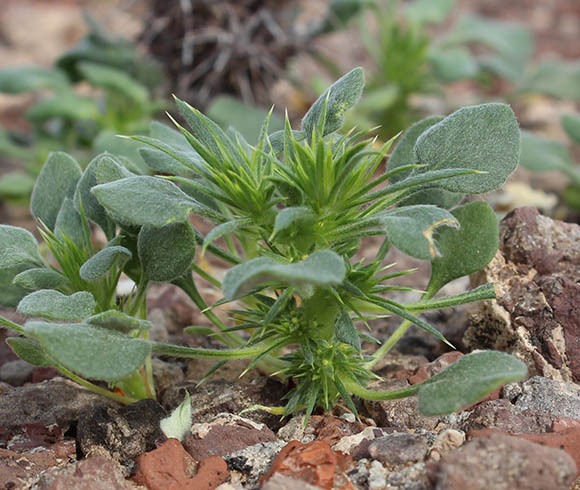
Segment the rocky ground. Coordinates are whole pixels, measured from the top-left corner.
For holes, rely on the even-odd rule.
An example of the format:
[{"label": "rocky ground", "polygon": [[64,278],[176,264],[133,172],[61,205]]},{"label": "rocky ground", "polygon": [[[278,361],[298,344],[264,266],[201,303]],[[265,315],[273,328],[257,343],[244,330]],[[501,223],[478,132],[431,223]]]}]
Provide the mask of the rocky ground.
[{"label": "rocky ground", "polygon": [[[287,387],[252,370],[240,381],[236,379],[242,367],[237,363],[199,387],[195,383],[208,367],[196,360],[185,363],[156,360],[154,368],[160,393],[159,402],[147,400],[123,408],[83,389],[46,368],[36,368],[13,358],[3,349],[0,355],[0,489],[213,489],[225,490],[259,488],[266,490],[316,489],[523,489],[538,490],[579,488],[580,448],[580,327],[578,309],[580,294],[580,226],[551,220],[531,208],[519,208],[504,219],[500,225],[501,248],[493,262],[472,281],[495,281],[499,300],[475,305],[466,315],[465,349],[497,348],[511,353],[528,363],[530,378],[521,383],[509,384],[483,401],[456,414],[442,417],[426,417],[418,414],[416,398],[382,402],[359,401],[360,421],[340,405],[330,414],[314,414],[304,431],[301,415],[287,420],[259,411],[239,413],[253,404],[276,406]],[[421,345],[408,342],[404,353],[395,352],[377,369],[382,378],[373,389],[393,389],[421,382],[459,358],[462,352],[448,352],[429,362]],[[191,322],[194,310],[167,289],[153,298],[152,314],[159,338],[175,338],[180,324]],[[174,439],[165,440],[158,421],[182,401],[184,388],[191,392],[194,425],[182,443]],[[170,310],[157,307],[170,301],[174,305]]]}]

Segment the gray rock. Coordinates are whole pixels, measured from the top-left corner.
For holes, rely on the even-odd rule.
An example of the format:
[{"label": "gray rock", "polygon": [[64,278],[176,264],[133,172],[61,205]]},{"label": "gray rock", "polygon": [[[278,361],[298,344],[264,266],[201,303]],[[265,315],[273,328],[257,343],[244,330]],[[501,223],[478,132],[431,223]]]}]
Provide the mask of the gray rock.
[{"label": "gray rock", "polygon": [[320,490],[320,487],[308,484],[308,483],[301,480],[297,480],[288,476],[284,475],[280,473],[276,473],[262,486],[262,490]]},{"label": "gray rock", "polygon": [[27,424],[38,424],[45,425],[58,424],[65,431],[70,424],[77,421],[81,415],[96,407],[110,407],[119,405],[107,399],[83,388],[71,381],[60,378],[55,378],[48,381],[23,387],[14,388],[0,395],[0,426],[9,430]]},{"label": "gray rock", "polygon": [[368,473],[368,490],[381,490],[386,488],[386,479],[388,472],[386,468],[378,461],[372,461],[369,466]]},{"label": "gray rock", "polygon": [[466,432],[488,428],[494,428],[505,432],[518,433],[540,433],[549,431],[554,417],[549,410],[540,411],[514,405],[507,400],[501,399],[482,403],[476,406],[461,428]]},{"label": "gray rock", "polygon": [[310,421],[304,429],[304,415],[295,415],[287,423],[278,430],[277,437],[287,442],[295,440],[305,443],[312,442],[315,438],[315,429]]},{"label": "gray rock", "polygon": [[166,391],[175,386],[183,383],[184,379],[184,375],[183,370],[180,364],[173,362],[166,362],[154,357],[152,360],[152,365],[155,387],[159,398],[163,397]]},{"label": "gray rock", "polygon": [[165,411],[155,400],[146,399],[121,408],[99,407],[88,411],[80,418],[77,428],[77,437],[81,450],[85,454],[101,454],[105,453],[128,469],[132,468],[135,458],[143,453],[154,449],[156,440],[165,438],[160,428],[160,420],[167,415]]},{"label": "gray rock", "polygon": [[439,462],[428,464],[428,476],[434,490],[514,490],[568,490],[575,478],[576,466],[573,459],[564,451],[549,448],[515,437],[500,433],[496,433],[488,436],[475,438],[460,448],[445,455]]},{"label": "gray rock", "polygon": [[436,436],[429,451],[429,458],[436,461],[440,460],[442,456],[457,448],[461,447],[465,443],[466,436],[464,432],[456,429],[445,429]]},{"label": "gray rock", "polygon": [[576,384],[562,382],[538,376],[526,380],[522,385],[522,394],[516,401],[515,406],[520,410],[535,410],[548,413],[553,417],[561,417],[578,418],[580,413],[580,387]]},{"label": "gray rock", "polygon": [[35,368],[35,366],[23,360],[8,361],[0,367],[0,381],[5,382],[13,386],[21,386],[32,379],[32,374]]},{"label": "gray rock", "polygon": [[404,432],[398,432],[378,438],[371,442],[368,449],[371,457],[389,466],[395,466],[422,461],[425,457],[429,448],[426,438],[418,434],[412,434]]},{"label": "gray rock", "polygon": [[228,469],[239,472],[243,475],[246,482],[250,485],[256,485],[262,476],[266,474],[275,458],[281,450],[287,443],[284,441],[278,440],[274,441],[256,444],[228,454],[224,458],[228,465]]},{"label": "gray rock", "polygon": [[398,471],[389,473],[387,477],[387,488],[389,488],[404,490],[429,490],[430,488],[429,482],[427,476],[427,471],[425,463],[420,462],[404,468]]}]

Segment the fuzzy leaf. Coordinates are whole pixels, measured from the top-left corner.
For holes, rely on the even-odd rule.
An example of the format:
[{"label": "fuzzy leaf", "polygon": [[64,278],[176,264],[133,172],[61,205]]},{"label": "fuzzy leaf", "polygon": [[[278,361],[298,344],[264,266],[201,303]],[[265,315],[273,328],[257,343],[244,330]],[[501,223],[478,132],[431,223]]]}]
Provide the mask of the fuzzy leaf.
[{"label": "fuzzy leaf", "polygon": [[277,235],[284,231],[291,229],[294,231],[294,235],[306,231],[304,228],[308,229],[314,222],[315,216],[311,208],[304,206],[298,207],[289,207],[282,210],[276,215],[274,226],[273,234]]},{"label": "fuzzy leaf", "polygon": [[7,68],[0,71],[0,92],[12,94],[17,94],[40,89],[48,89],[57,90],[69,88],[69,83],[65,75],[59,70],[49,68],[33,67],[16,67],[14,68]]},{"label": "fuzzy leaf", "polygon": [[521,144],[522,148],[521,157],[521,164],[530,170],[538,172],[549,171],[565,171],[567,167],[573,165],[572,157],[567,147],[562,143],[539,136],[527,131],[521,131],[522,135]]},{"label": "fuzzy leaf", "polygon": [[438,186],[453,192],[484,193],[500,187],[516,167],[519,159],[520,133],[517,122],[511,109],[505,104],[491,103],[460,109],[425,131],[418,139],[415,148],[416,162],[426,166],[416,170],[416,174],[439,169],[467,168],[487,172],[486,174],[458,176],[438,182]]},{"label": "fuzzy leaf", "polygon": [[19,313],[29,316],[40,317],[53,320],[74,321],[79,321],[91,315],[95,309],[96,303],[91,293],[85,291],[81,291],[68,296],[54,290],[40,290],[29,294],[22,299],[18,305],[17,309]]},{"label": "fuzzy leaf", "polygon": [[465,355],[442,371],[421,384],[418,392],[419,402],[419,409],[422,414],[428,416],[440,415],[455,412],[480,400],[495,389],[507,383],[523,379],[527,373],[527,368],[525,364],[514,357],[498,351],[482,351]]},{"label": "fuzzy leaf", "polygon": [[32,233],[22,228],[2,224],[0,227],[0,270],[20,265],[27,265],[29,269],[32,266],[42,266],[43,262],[38,252],[38,244]]},{"label": "fuzzy leaf", "polygon": [[[118,156],[107,154],[107,158],[103,158],[99,160],[96,169],[96,183],[99,185],[108,183],[127,178],[136,176],[136,174],[129,170],[123,163]],[[92,185],[90,192],[92,191]],[[98,204],[98,200],[96,200]]]},{"label": "fuzzy leaf", "polygon": [[40,344],[35,340],[27,338],[17,337],[9,337],[5,341],[19,358],[35,366],[53,366],[54,363],[43,350]]},{"label": "fuzzy leaf", "polygon": [[85,216],[101,227],[109,239],[114,235],[115,228],[115,224],[107,215],[104,208],[100,204],[92,193],[90,192],[93,187],[97,185],[97,168],[107,159],[112,159],[113,157],[107,154],[102,154],[97,156],[89,163],[77,185],[74,197],[74,203],[76,208],[80,213],[81,205]]},{"label": "fuzzy leaf", "polygon": [[330,86],[316,101],[308,111],[302,120],[302,128],[309,139],[323,114],[327,99],[328,97],[328,103],[326,107],[326,118],[324,124],[324,132],[322,136],[335,132],[341,128],[345,119],[345,112],[357,103],[361,96],[363,91],[365,82],[362,68],[357,67],[346,74]]},{"label": "fuzzy leaf", "polygon": [[437,242],[442,256],[433,260],[431,278],[427,290],[434,294],[450,281],[468,275],[481,269],[490,262],[498,248],[499,236],[497,220],[494,212],[488,204],[480,201],[476,201],[461,206],[452,211],[453,216],[459,221],[460,226],[459,230],[443,229],[438,234]]},{"label": "fuzzy leaf", "polygon": [[340,284],[345,278],[346,270],[343,259],[335,253],[329,250],[315,252],[303,261],[289,264],[281,264],[267,257],[260,257],[234,267],[227,272],[223,282],[223,292],[226,300],[232,300],[243,295],[255,288],[271,282],[276,282],[296,287],[301,290],[303,294],[310,294],[312,287],[322,287]]},{"label": "fuzzy leaf", "polygon": [[398,208],[383,214],[380,218],[390,242],[408,255],[419,259],[432,260],[440,255],[434,234],[442,226],[457,228],[458,222],[451,213],[435,206],[425,205],[417,205]]},{"label": "fuzzy leaf", "polygon": [[163,179],[147,176],[135,176],[96,186],[91,190],[98,200],[110,214],[124,223],[132,225],[145,225],[160,228],[175,222],[186,222],[192,210],[199,214],[204,215],[207,208],[191,198],[172,183]]},{"label": "fuzzy leaf", "polygon": [[65,276],[54,270],[46,268],[32,268],[20,273],[14,277],[14,284],[18,285],[28,290],[53,289],[58,289],[62,287],[66,287],[69,283],[68,279]]},{"label": "fuzzy leaf", "polygon": [[117,310],[110,310],[91,316],[83,321],[88,324],[122,332],[127,334],[135,330],[150,330],[152,326],[150,321],[138,319]]},{"label": "fuzzy leaf", "polygon": [[575,143],[580,144],[580,114],[565,114],[562,118],[562,126],[568,135]]},{"label": "fuzzy leaf", "polygon": [[72,199],[68,197],[65,197],[56,219],[54,231],[57,238],[62,240],[65,236],[82,249],[86,241],[85,232],[81,215],[79,213],[75,207]]},{"label": "fuzzy leaf", "polygon": [[142,227],[138,239],[138,252],[142,269],[146,279],[157,282],[169,282],[183,275],[188,272],[195,256],[196,239],[193,227],[188,221],[184,223],[173,223],[161,228],[146,226]]},{"label": "fuzzy leaf", "polygon": [[343,311],[337,318],[335,325],[335,335],[336,339],[353,347],[360,352],[362,351],[361,343],[359,334],[352,320],[347,312]]},{"label": "fuzzy leaf", "polygon": [[[18,199],[27,198],[30,194],[34,186],[35,180],[33,177],[26,173],[21,171],[12,171],[4,174],[0,176],[0,199]],[[0,153],[5,154],[2,150],[0,142]]]},{"label": "fuzzy leaf", "polygon": [[141,157],[147,166],[155,172],[160,173],[189,177],[193,176],[194,172],[189,168],[182,164],[180,161],[164,152],[156,149],[146,148],[140,148],[139,151]]},{"label": "fuzzy leaf", "polygon": [[183,401],[179,406],[175,408],[169,416],[161,420],[160,425],[162,431],[167,438],[175,438],[182,442],[186,435],[190,432],[193,421],[192,416],[192,412],[191,399],[188,391],[185,389],[185,397]]},{"label": "fuzzy leaf", "polygon": [[89,282],[93,282],[99,279],[109,272],[110,269],[116,264],[120,266],[129,260],[132,255],[131,251],[124,247],[120,246],[107,246],[98,252],[83,264],[80,269],[79,274],[82,279]]},{"label": "fuzzy leaf", "polygon": [[43,348],[48,354],[53,359],[75,373],[86,378],[113,382],[127,377],[141,366],[151,351],[149,343],[112,330],[85,324],[60,324],[41,322],[28,322],[25,327],[25,332],[38,340]]},{"label": "fuzzy leaf", "polygon": [[56,152],[50,154],[47,160],[41,170],[31,195],[30,212],[39,221],[43,222],[50,230],[54,230],[58,214],[66,197],[73,199],[77,183],[82,175],[82,171],[78,163],[70,156],[62,152]]}]

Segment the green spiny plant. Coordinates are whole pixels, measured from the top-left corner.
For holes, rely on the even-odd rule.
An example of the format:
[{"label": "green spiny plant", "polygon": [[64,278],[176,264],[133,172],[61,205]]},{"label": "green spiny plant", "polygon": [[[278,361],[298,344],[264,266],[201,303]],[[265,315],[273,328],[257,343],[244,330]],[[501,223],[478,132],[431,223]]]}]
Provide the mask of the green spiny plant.
[{"label": "green spiny plant", "polygon": [[[363,71],[358,67],[333,84],[303,117],[300,130],[293,130],[287,119],[283,130],[269,134],[267,118],[256,146],[249,146],[236,130],[225,131],[187,103],[176,101],[189,130],[176,123],[181,134],[159,125],[154,136],[133,138],[145,145],[140,154],[152,170],[165,176],[138,175],[110,154],[96,158],[83,174],[71,158],[58,154],[49,159],[33,191],[31,211],[43,226],[44,236],[61,267],[47,267],[31,234],[10,226],[1,226],[2,286],[21,313],[50,320],[27,322],[24,327],[3,319],[3,325],[23,335],[8,340],[19,356],[35,364],[50,365],[91,388],[123,402],[153,395],[150,358],[153,354],[216,360],[215,370],[229,360],[245,358],[268,373],[295,382],[284,407],[261,407],[286,416],[302,409],[308,417],[316,407],[329,409],[341,398],[356,413],[351,395],[380,400],[418,395],[421,411],[426,414],[448,413],[475,402],[497,386],[526,376],[526,365],[504,353],[488,351],[469,354],[423,384],[389,392],[377,392],[365,387],[375,376],[371,368],[413,324],[447,342],[441,334],[418,316],[422,311],[496,297],[491,283],[456,296],[434,297],[446,283],[482,268],[495,254],[498,244],[497,220],[489,205],[481,201],[455,206],[465,194],[485,193],[501,185],[518,164],[520,131],[511,109],[500,103],[463,108],[448,117],[432,117],[411,126],[391,152],[385,174],[378,170],[393,141],[376,148],[374,139],[360,133],[338,134],[347,112],[360,98],[364,85]],[[169,282],[181,287],[214,325],[187,327],[186,333],[210,333],[225,345],[225,349],[203,349],[153,342],[147,338],[146,306],[147,286],[154,282]],[[385,296],[389,291],[403,289],[390,281],[411,271],[391,272],[383,260],[391,246],[432,263],[432,274],[422,299],[404,305]],[[372,356],[362,350],[361,341],[372,338],[364,331],[370,319],[395,314],[404,320],[397,330]],[[216,304],[231,304],[232,325],[225,325],[202,298],[195,284],[201,277],[222,288],[223,298]],[[208,252],[232,265],[221,283],[193,261],[198,245],[202,256]],[[135,292],[127,301],[115,300],[113,289],[121,270],[135,281]],[[88,233],[90,221],[102,228],[110,242],[93,254]],[[374,257],[360,257],[362,238],[382,237],[382,244]],[[216,224],[205,237],[196,230],[189,219],[192,213]],[[88,380],[105,381],[125,394],[110,392]],[[216,245],[217,238],[223,238],[226,247]],[[79,252],[71,245],[78,239]],[[29,294],[22,288],[39,289]]]}]

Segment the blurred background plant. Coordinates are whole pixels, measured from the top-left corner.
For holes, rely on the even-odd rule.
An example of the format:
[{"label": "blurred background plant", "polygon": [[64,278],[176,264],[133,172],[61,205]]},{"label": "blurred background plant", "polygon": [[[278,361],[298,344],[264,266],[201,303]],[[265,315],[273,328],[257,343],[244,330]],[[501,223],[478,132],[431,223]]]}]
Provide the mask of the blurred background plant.
[{"label": "blurred background plant", "polygon": [[105,151],[126,154],[139,160],[135,145],[115,137],[119,134],[148,132],[150,120],[167,104],[162,98],[152,96],[164,80],[160,66],[151,58],[140,53],[135,44],[106,32],[89,14],[86,20],[90,29],[81,42],[58,58],[52,67],[24,66],[0,70],[0,93],[13,95],[32,93],[35,99],[25,114],[30,129],[22,132],[0,128],[0,154],[15,161],[19,168],[0,177],[0,199],[26,201],[42,164],[50,152],[64,150],[72,153],[82,162],[87,162],[92,155]]}]

